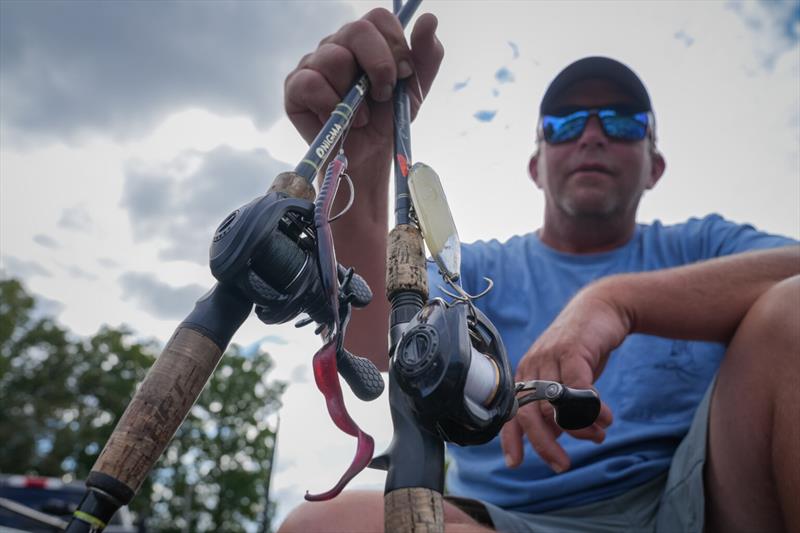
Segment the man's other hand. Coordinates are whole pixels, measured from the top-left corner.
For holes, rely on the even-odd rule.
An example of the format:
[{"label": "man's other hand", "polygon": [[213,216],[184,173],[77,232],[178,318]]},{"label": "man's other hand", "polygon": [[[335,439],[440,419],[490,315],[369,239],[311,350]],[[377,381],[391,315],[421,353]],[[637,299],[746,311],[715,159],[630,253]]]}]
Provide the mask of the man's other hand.
[{"label": "man's other hand", "polygon": [[[515,377],[516,381],[541,380],[558,381],[571,388],[588,389],[601,374],[609,353],[621,343],[630,331],[630,321],[622,310],[613,304],[600,283],[592,285],[579,292],[530,348],[519,362]],[[534,449],[553,470],[560,473],[570,468],[570,459],[556,439],[565,431],[555,424],[553,407],[546,401],[537,401],[521,407],[514,418],[505,424],[501,432],[501,444],[509,467],[517,467],[522,461],[524,452],[523,435],[529,439]],[[601,443],[605,437],[605,429],[612,423],[612,413],[606,404],[602,402],[600,414],[592,427],[567,432],[574,437]]]}]

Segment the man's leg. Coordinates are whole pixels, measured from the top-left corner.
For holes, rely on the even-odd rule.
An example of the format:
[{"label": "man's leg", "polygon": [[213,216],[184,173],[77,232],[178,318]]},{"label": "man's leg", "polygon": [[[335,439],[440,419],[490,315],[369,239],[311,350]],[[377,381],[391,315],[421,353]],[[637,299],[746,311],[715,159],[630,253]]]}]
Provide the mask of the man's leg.
[{"label": "man's leg", "polygon": [[800,531],[800,386],[800,276],[795,276],[778,284],[763,295],[752,307],[738,328],[720,368],[712,399],[709,424],[708,455],[704,473],[706,492],[706,532]]},{"label": "man's leg", "polygon": [[[293,510],[279,528],[278,533],[334,533],[375,533],[383,531],[384,502],[383,493],[376,491],[346,491],[332,500],[322,502],[304,503]],[[468,515],[450,503],[445,501],[443,505],[447,533],[489,533],[495,531],[481,525]]]}]

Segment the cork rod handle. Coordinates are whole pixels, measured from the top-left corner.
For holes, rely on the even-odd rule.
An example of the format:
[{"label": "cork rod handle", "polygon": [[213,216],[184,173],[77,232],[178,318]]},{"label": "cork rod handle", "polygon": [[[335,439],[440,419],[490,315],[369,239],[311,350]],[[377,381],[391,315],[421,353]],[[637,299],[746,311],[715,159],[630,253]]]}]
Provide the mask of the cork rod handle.
[{"label": "cork rod handle", "polygon": [[123,415],[92,469],[93,472],[103,473],[121,482],[135,493],[138,489],[192,407],[221,358],[222,350],[212,341],[200,333],[185,327],[179,327],[149,371]]},{"label": "cork rod handle", "polygon": [[384,497],[385,508],[384,525],[386,532],[431,533],[444,533],[444,527],[442,496],[439,492],[425,488],[401,488],[388,493]]}]

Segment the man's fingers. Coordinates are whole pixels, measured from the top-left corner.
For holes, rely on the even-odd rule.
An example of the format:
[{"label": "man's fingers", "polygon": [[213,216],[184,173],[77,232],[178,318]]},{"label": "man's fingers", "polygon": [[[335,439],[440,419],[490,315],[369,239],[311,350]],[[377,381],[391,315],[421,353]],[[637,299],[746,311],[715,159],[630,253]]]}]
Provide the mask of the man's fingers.
[{"label": "man's fingers", "polygon": [[414,62],[415,72],[419,79],[419,83],[423,91],[423,97],[429,91],[444,56],[444,47],[435,34],[438,24],[438,20],[433,14],[427,13],[420,16],[413,29],[410,37],[412,57]]},{"label": "man's fingers", "polygon": [[522,440],[523,432],[521,427],[515,418],[505,423],[500,433],[501,446],[503,450],[506,464],[510,468],[516,468],[522,461],[524,454],[523,442]]},{"label": "man's fingers", "polygon": [[556,442],[556,435],[551,428],[545,421],[538,407],[527,405],[519,409],[515,418],[519,423],[538,455],[555,471],[559,473],[568,469],[570,464],[569,458],[563,448]]},{"label": "man's fingers", "polygon": [[386,42],[394,58],[397,69],[397,79],[406,78],[412,74],[414,67],[412,54],[409,48],[409,44],[406,40],[404,31],[396,15],[382,8],[376,8],[369,12],[364,18],[371,21],[386,40]]},{"label": "man's fingers", "polygon": [[567,431],[570,435],[578,439],[589,440],[599,444],[605,439],[605,430],[596,423],[588,427],[577,430]]},{"label": "man's fingers", "polygon": [[586,389],[591,388],[594,380],[594,374],[593,370],[586,359],[582,357],[563,358],[560,362],[560,373],[563,384],[571,388]]},{"label": "man's fingers", "polygon": [[[414,117],[437,72],[443,56],[443,47],[435,36],[437,18],[430,14],[422,15],[416,22],[412,39],[418,48],[412,53],[406,41],[403,29],[395,15],[385,9],[378,8],[371,11],[361,19],[347,24],[334,34],[324,38],[314,52],[303,57],[298,66],[287,78],[285,84],[285,110],[306,141],[310,142],[336,105],[351,87],[358,74],[364,71],[370,80],[370,96],[377,102],[389,102],[398,78],[409,78],[407,84]],[[354,120],[354,127],[358,128],[367,124],[370,118],[370,106],[362,105]]]},{"label": "man's fingers", "polygon": [[444,47],[435,34],[438,23],[437,18],[429,12],[420,16],[413,28],[410,40],[412,57],[414,68],[414,77],[409,83],[409,93],[412,100],[412,118],[422,101],[429,91],[437,74],[444,55]]},{"label": "man's fingers", "polygon": [[600,427],[604,429],[610,426],[613,422],[613,414],[611,410],[605,402],[601,401],[601,407],[600,412],[597,419],[595,423]]},{"label": "man's fingers", "polygon": [[352,52],[358,65],[367,75],[371,83],[370,94],[374,100],[381,102],[390,100],[398,75],[398,70],[402,70],[401,74],[406,77],[412,73],[411,56],[402,29],[396,17],[385,9],[379,8],[371,11],[361,19],[345,25],[342,29],[325,41],[325,45],[333,43],[343,46]]},{"label": "man's fingers", "polygon": [[306,141],[310,143],[314,139],[320,128],[340,99],[337,93],[319,72],[308,69],[299,69],[290,74],[285,83],[284,102],[286,112],[290,119]]},{"label": "man's fingers", "polygon": [[339,96],[339,101],[349,91],[358,72],[355,58],[352,52],[344,46],[333,42],[323,43],[313,54],[306,55],[300,62],[297,70],[308,69],[318,72],[323,76]]},{"label": "man's fingers", "polygon": [[547,426],[554,438],[559,437],[564,430],[555,422],[555,409],[547,400],[541,400],[535,403],[539,408],[544,422]]}]

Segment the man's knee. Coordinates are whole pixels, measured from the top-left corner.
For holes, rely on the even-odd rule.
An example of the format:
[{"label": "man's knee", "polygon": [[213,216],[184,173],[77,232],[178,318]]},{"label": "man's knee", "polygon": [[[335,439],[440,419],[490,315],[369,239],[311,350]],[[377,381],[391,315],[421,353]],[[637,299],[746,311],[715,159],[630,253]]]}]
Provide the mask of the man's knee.
[{"label": "man's knee", "polygon": [[346,491],[332,500],[321,502],[306,502],[292,510],[279,528],[278,533],[286,533],[299,532],[305,533],[312,532],[322,533],[327,532],[378,532],[383,531],[383,494],[377,491]]},{"label": "man's knee", "polygon": [[741,343],[763,345],[763,350],[759,357],[771,357],[790,358],[793,364],[800,364],[800,274],[777,283],[758,298],[747,313],[736,332],[732,344]]},{"label": "man's knee", "polygon": [[800,276],[795,276],[773,286],[753,304],[739,326],[730,344],[720,370],[712,401],[709,425],[708,456],[705,473],[707,504],[707,531],[779,531],[787,528],[781,521],[788,517],[786,501],[794,502],[798,478],[796,406],[800,400],[797,384],[800,380]]}]

